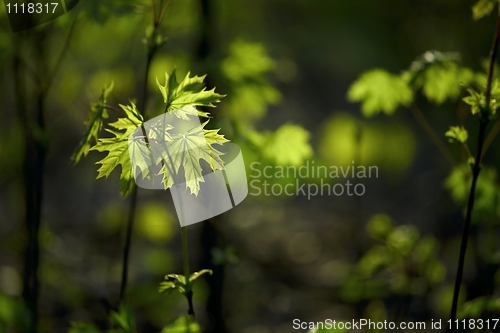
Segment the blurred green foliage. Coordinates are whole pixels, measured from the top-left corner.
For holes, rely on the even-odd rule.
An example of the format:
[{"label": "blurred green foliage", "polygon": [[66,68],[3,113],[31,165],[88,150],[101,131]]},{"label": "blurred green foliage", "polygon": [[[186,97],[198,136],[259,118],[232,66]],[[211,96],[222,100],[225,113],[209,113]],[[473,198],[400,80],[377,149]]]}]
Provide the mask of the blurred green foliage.
[{"label": "blurred green foliage", "polygon": [[[160,34],[151,32],[150,22],[153,15],[149,1],[84,0],[70,14],[36,30],[49,29],[47,61],[50,69],[56,62],[71,23],[78,13],[77,27],[65,59],[48,97],[48,133],[41,133],[49,150],[41,243],[43,247],[41,273],[43,296],[41,332],[65,332],[71,320],[89,320],[96,324],[75,322],[70,332],[100,333],[110,322],[98,301],[114,303],[120,266],[119,261],[127,205],[119,201],[114,187],[104,182],[94,182],[96,155],[70,169],[66,160],[79,139],[90,101],[97,101],[87,122],[91,129],[85,136],[93,142],[101,123],[91,115],[108,113],[101,104],[115,104],[128,99],[137,104],[145,51],[166,42],[151,66],[148,83],[149,94],[146,118],[161,113],[165,109],[156,81],[176,68],[180,78],[210,72],[208,84],[227,96],[215,112],[216,128],[241,147],[247,164],[257,161],[271,166],[304,165],[307,161],[322,165],[377,165],[381,176],[358,203],[344,198],[320,198],[306,203],[299,198],[249,199],[215,227],[228,237],[210,251],[215,262],[225,267],[224,303],[229,331],[247,333],[288,332],[291,316],[310,317],[334,313],[342,318],[361,317],[383,320],[398,316],[400,306],[393,299],[416,302],[408,316],[448,316],[453,290],[443,265],[453,272],[456,262],[441,254],[439,248],[458,248],[455,218],[465,206],[472,173],[466,158],[450,169],[443,166],[417,128],[413,128],[407,109],[417,104],[436,130],[459,144],[475,141],[466,104],[471,105],[473,115],[482,113],[486,75],[477,59],[487,54],[496,0],[480,0],[473,8],[474,19],[485,18],[474,25],[463,24],[470,15],[470,3],[439,1],[423,5],[387,0],[383,2],[256,1],[210,1],[215,25],[209,31],[213,49],[209,59],[198,60],[198,43],[203,30],[201,4],[195,0],[171,1]],[[0,121],[1,242],[0,277],[0,294],[0,332],[27,331],[27,310],[20,299],[23,249],[27,237],[19,220],[24,213],[21,194],[22,130],[11,110],[17,109],[13,95],[12,56],[21,51],[27,68],[34,69],[39,55],[24,33],[12,37],[6,22],[4,7],[0,7],[0,69],[5,103]],[[168,332],[202,331],[200,326],[179,315],[185,312],[184,298],[158,294],[155,285],[167,272],[179,269],[178,231],[168,198],[142,194],[139,201],[128,299],[135,316],[121,310],[113,314],[114,332],[131,332],[134,320],[138,331],[149,330]],[[479,177],[474,218],[478,231],[472,262],[461,293],[462,317],[477,317],[498,311],[496,296],[468,300],[464,295],[478,293],[470,285],[489,283],[489,274],[478,273],[483,260],[494,266],[500,262],[496,239],[500,202],[497,174],[498,154],[492,145]],[[212,292],[205,281],[198,281],[196,299],[201,309]],[[382,210],[365,225],[370,241],[364,239],[357,221]],[[388,216],[410,216],[415,225],[396,225]],[[496,109],[500,84],[494,82],[492,109]],[[35,88],[30,69],[24,78],[30,90]],[[104,100],[98,95],[113,82],[113,90]],[[443,183],[455,202],[453,206],[441,191]],[[438,48],[462,53],[427,51],[412,61],[415,54]],[[360,106],[345,103],[345,91],[349,101],[361,102]],[[463,157],[456,147],[450,146],[452,154]],[[79,158],[87,154],[89,146],[79,151]],[[198,247],[194,259],[197,266],[201,251]],[[351,251],[359,250],[359,263]],[[111,112],[105,120],[117,121]],[[200,317],[203,328],[210,320]],[[351,274],[337,291],[352,266]]]},{"label": "blurred green foliage", "polygon": [[383,112],[389,115],[393,114],[400,105],[405,106],[409,106],[413,99],[413,95],[411,90],[402,78],[380,69],[375,69],[365,73],[349,88],[348,97],[351,102],[358,102],[362,101],[362,111],[365,116],[370,117],[378,113]]},{"label": "blurred green foliage", "polygon": [[[492,220],[497,221],[500,214],[500,187],[498,183],[498,178],[496,169],[491,167],[484,166],[477,182],[477,188],[475,198],[475,210],[476,214],[474,218],[475,222]],[[472,172],[470,164],[462,164],[453,168],[450,174],[445,181],[445,185],[449,190],[453,198],[460,207],[465,207],[469,195],[469,191],[472,180]]]},{"label": "blurred green foliage", "polygon": [[381,214],[371,218],[366,227],[369,235],[380,243],[367,251],[358,262],[352,276],[347,280],[342,289],[343,297],[351,301],[366,299],[378,298],[394,293],[401,295],[421,295],[426,293],[436,285],[443,281],[446,275],[446,267],[438,260],[439,243],[433,236],[422,237],[416,228],[410,225],[395,226],[388,216]]},{"label": "blurred green foliage", "polygon": [[0,294],[0,332],[10,332],[14,331],[27,332],[30,325],[30,317],[28,309],[25,306],[22,300],[16,297],[10,297],[4,294]]},{"label": "blurred green foliage", "polygon": [[350,165],[352,161],[365,166],[376,166],[391,173],[401,173],[408,169],[414,159],[416,147],[414,134],[406,124],[398,122],[390,122],[377,124],[366,122],[344,113],[339,113],[325,121],[321,132],[319,150],[319,154],[326,164],[343,166]]}]

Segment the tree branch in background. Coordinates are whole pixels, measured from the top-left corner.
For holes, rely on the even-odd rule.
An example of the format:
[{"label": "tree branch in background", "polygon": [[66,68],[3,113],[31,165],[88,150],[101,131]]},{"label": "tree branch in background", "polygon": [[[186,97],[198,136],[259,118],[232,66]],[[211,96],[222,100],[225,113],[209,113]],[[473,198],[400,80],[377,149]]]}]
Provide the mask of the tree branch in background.
[{"label": "tree branch in background", "polygon": [[[499,12],[497,22],[496,30],[490,54],[489,64],[487,85],[485,93],[485,111],[480,113],[479,127],[476,156],[472,169],[472,181],[469,195],[464,227],[462,237],[456,278],[455,283],[450,318],[453,324],[457,317],[458,300],[463,277],[464,264],[471,223],[475,197],[475,191],[478,177],[481,169],[480,165],[484,147],[486,130],[489,123],[490,104],[492,83],[493,79],[495,61],[497,56],[498,46],[500,38],[500,10]],[[455,328],[451,327],[448,332],[455,332]]]}]

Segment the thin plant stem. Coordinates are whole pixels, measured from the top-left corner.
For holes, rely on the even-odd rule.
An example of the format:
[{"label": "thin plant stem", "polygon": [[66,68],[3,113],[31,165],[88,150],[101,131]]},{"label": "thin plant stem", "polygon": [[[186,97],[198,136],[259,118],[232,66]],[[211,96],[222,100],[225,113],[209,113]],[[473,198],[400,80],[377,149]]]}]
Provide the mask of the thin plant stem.
[{"label": "thin plant stem", "polygon": [[[464,226],[462,236],[457,272],[455,283],[450,318],[453,323],[457,316],[457,312],[460,289],[462,283],[464,266],[468,240],[470,232],[470,228],[475,198],[475,191],[480,170],[480,158],[482,153],[487,122],[481,122],[478,138],[478,144],[476,156],[476,159],[472,168],[472,181],[469,196]],[[453,327],[451,332],[454,332]]]},{"label": "thin plant stem", "polygon": [[450,152],[448,148],[434,130],[420,109],[414,103],[410,108],[414,117],[427,135],[438,149],[441,153],[451,165],[456,165],[456,162],[453,156]]},{"label": "thin plant stem", "polygon": [[[123,252],[122,274],[119,298],[119,304],[125,299],[126,286],[128,281],[128,272],[130,252],[135,215],[137,203],[137,195],[138,189],[135,185],[131,195],[129,206],[129,214],[127,219],[127,223],[125,241]],[[158,48],[149,49],[148,47],[147,54],[146,63],[143,81],[142,93],[142,97],[138,112],[144,116],[147,102],[148,93],[148,83],[150,67]],[[149,144],[144,125],[142,123],[141,127],[148,146]],[[160,25],[155,23],[155,29]],[[109,108],[116,112],[115,108]]]},{"label": "thin plant stem", "polygon": [[187,227],[183,226],[185,227],[181,227],[182,248],[183,256],[183,266],[184,274],[186,281],[186,288],[185,295],[187,299],[188,303],[188,315],[194,318],[195,314],[192,300],[193,296],[192,284],[190,280],[189,252],[188,251]]},{"label": "thin plant stem", "polygon": [[52,71],[50,76],[45,84],[47,90],[49,89],[55,77],[60,69],[61,66],[69,48],[70,43],[74,33],[78,16],[78,13],[77,16],[74,18],[67,36],[64,43],[62,50],[58,57],[55,65]]},{"label": "thin plant stem", "polygon": [[[43,41],[46,35],[46,30],[40,30],[31,40],[38,55],[36,59],[36,65],[38,76],[34,75],[34,92],[29,96],[27,83],[23,78],[23,73],[26,69],[21,56],[20,40],[16,39],[16,50],[13,61],[14,75],[14,85],[16,100],[16,105],[24,136],[25,153],[23,163],[23,174],[26,209],[25,210],[25,223],[28,237],[24,257],[23,290],[22,294],[30,313],[30,318],[28,329],[30,333],[37,333],[38,317],[38,307],[40,283],[39,273],[40,255],[39,233],[41,222],[43,202],[44,174],[47,151],[47,142],[41,137],[36,135],[36,131],[44,133],[46,126],[45,114],[46,110],[46,100],[47,92],[44,86],[37,81],[36,77],[43,78],[47,71],[46,52]],[[33,116],[28,114],[29,107],[26,101],[33,101],[34,112]]]},{"label": "thin plant stem", "polygon": [[[476,156],[472,169],[472,181],[468,201],[467,209],[463,231],[460,249],[459,259],[456,278],[455,282],[453,298],[450,317],[452,324],[457,318],[457,312],[460,289],[462,283],[464,266],[468,240],[470,232],[470,227],[472,218],[472,214],[474,206],[475,193],[478,177],[480,173],[481,167],[480,165],[484,147],[486,130],[489,123],[488,115],[481,112],[480,120]],[[486,109],[487,113],[488,113],[490,109],[491,89],[492,85],[495,59],[496,59],[497,55],[498,46],[500,38],[500,11],[499,11],[496,30],[490,55],[487,86],[485,91]],[[449,327],[449,332],[455,332],[455,327]]]},{"label": "thin plant stem", "polygon": [[[473,156],[467,144],[465,143],[463,143],[462,146],[464,150],[467,155],[468,158],[472,158]],[[484,147],[483,150],[484,152]]]},{"label": "thin plant stem", "polygon": [[127,114],[122,110],[112,106],[108,105],[104,105],[102,106],[106,109],[114,112],[119,116],[128,118]]},{"label": "thin plant stem", "polygon": [[119,298],[119,303],[121,303],[125,296],[126,287],[128,280],[128,275],[129,259],[132,235],[136,209],[137,203],[137,186],[132,191],[130,201],[127,222],[126,236],[124,249],[123,256],[122,273],[121,278],[121,282]]}]

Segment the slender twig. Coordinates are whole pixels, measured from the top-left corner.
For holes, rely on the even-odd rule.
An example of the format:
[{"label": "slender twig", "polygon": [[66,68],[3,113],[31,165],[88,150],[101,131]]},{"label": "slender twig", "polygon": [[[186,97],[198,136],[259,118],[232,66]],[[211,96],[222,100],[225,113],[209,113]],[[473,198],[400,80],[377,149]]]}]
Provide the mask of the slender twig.
[{"label": "slender twig", "polygon": [[188,303],[188,315],[195,317],[195,313],[192,298],[193,298],[192,283],[190,280],[189,254],[188,250],[187,227],[183,226],[185,227],[181,227],[182,244],[183,260],[183,266],[184,274],[186,281],[186,290],[185,295],[187,299]]},{"label": "slender twig", "polygon": [[[467,144],[465,143],[463,143],[462,146],[467,155],[468,158],[472,158],[473,156]],[[484,147],[483,150],[484,152]]]},{"label": "slender twig", "polygon": [[445,158],[446,158],[451,165],[456,165],[456,162],[453,156],[450,152],[448,148],[444,143],[440,137],[436,133],[420,109],[414,104],[413,104],[410,109],[414,117],[427,135]]},{"label": "slender twig", "polygon": [[158,19],[158,26],[161,23],[166,12],[168,6],[170,2],[170,0],[168,0],[164,3],[162,0],[160,6],[160,11]]},{"label": "slender twig", "polygon": [[128,280],[128,271],[131,242],[133,228],[137,203],[137,189],[136,185],[132,191],[130,201],[127,222],[126,237],[123,255],[123,262],[122,267],[121,282],[119,298],[119,303],[121,303],[125,296],[126,287]]},{"label": "slender twig", "polygon": [[156,4],[155,0],[151,0],[153,12],[153,22],[156,22],[156,18],[157,14],[155,13],[157,13]]},{"label": "slender twig", "polygon": [[470,227],[472,218],[472,214],[474,206],[475,192],[477,181],[481,168],[480,164],[483,153],[486,129],[489,123],[488,115],[490,111],[491,90],[493,78],[495,60],[497,56],[498,45],[500,38],[500,11],[499,11],[496,30],[490,55],[487,85],[485,95],[486,108],[484,112],[481,112],[477,145],[476,157],[472,169],[472,181],[468,201],[467,209],[461,242],[459,258],[450,317],[452,326],[449,328],[449,332],[455,332],[453,324],[457,317],[458,300],[463,277],[463,271],[468,240],[470,232]]},{"label": "slender twig", "polygon": [[129,119],[125,112],[122,110],[107,104],[102,106],[106,109],[114,112],[118,115],[125,118]]},{"label": "slender twig", "polygon": [[[123,253],[122,275],[120,291],[119,302],[120,303],[124,300],[126,287],[128,280],[128,274],[129,258],[135,214],[137,203],[137,193],[138,189],[135,185],[131,195],[129,207],[129,215],[127,220],[126,237]],[[144,75],[142,97],[138,112],[144,116],[147,103],[148,94],[147,93],[149,74],[152,61],[159,48],[147,49],[147,58]],[[148,145],[149,144],[144,124],[141,124],[142,131]],[[155,29],[157,29],[157,25],[155,23]]]},{"label": "slender twig", "polygon": [[58,57],[55,65],[47,81],[45,84],[46,89],[50,88],[51,85],[60,68],[68,50],[75,28],[78,16],[76,16],[73,20],[72,25],[71,23],[70,29],[67,36],[62,49],[61,52]]}]

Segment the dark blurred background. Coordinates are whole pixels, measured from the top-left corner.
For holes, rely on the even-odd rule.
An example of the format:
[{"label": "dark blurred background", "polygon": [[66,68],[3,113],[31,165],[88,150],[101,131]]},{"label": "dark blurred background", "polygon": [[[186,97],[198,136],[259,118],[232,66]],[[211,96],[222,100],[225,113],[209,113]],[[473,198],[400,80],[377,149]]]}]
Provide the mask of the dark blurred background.
[{"label": "dark blurred background", "polygon": [[[430,0],[415,1],[239,0],[171,0],[160,31],[169,39],[152,62],[149,79],[148,109],[160,109],[162,101],[154,80],[176,68],[180,78],[188,71],[200,75],[208,73],[207,86],[228,95],[213,111],[214,123],[228,138],[241,144],[247,165],[256,160],[273,166],[280,163],[250,151],[233,126],[235,120],[240,121],[243,135],[271,135],[285,124],[294,124],[296,131],[306,130],[305,141],[296,144],[315,153],[299,156],[299,166],[307,159],[325,165],[348,165],[352,163],[379,166],[379,177],[362,180],[367,192],[362,197],[351,196],[249,196],[242,204],[214,220],[189,226],[191,268],[216,267],[218,273],[206,279],[200,278],[195,287],[195,305],[201,327],[213,325],[214,318],[225,321],[219,332],[250,333],[293,332],[292,320],[317,321],[326,319],[383,318],[396,321],[447,318],[463,220],[462,208],[454,202],[444,183],[452,168],[404,107],[391,116],[380,115],[367,119],[360,113],[360,105],[347,102],[348,87],[365,71],[380,67],[396,74],[409,67],[412,61],[427,50],[459,52],[462,64],[476,71],[483,71],[482,62],[488,56],[495,25],[494,15],[474,23],[471,17],[472,1]],[[107,103],[115,106],[141,98],[145,61],[144,33],[151,20],[150,2],[86,1],[67,14],[40,27],[12,34],[3,6],[1,10],[0,59],[1,114],[0,125],[0,313],[8,317],[10,300],[22,298],[24,255],[28,237],[26,232],[23,163],[26,143],[15,88],[17,79],[26,82],[28,117],[35,117],[36,74],[55,67],[62,50],[67,50],[45,98],[46,110],[43,140],[46,150],[40,232],[39,305],[40,326],[43,332],[66,332],[70,321],[87,320],[105,329],[108,307],[117,303],[128,201],[120,197],[117,171],[107,180],[96,180],[96,164],[104,155],[94,151],[77,166],[69,159],[82,136],[91,101],[97,101],[103,87],[114,81],[115,88]],[[137,217],[133,236],[127,301],[136,315],[139,332],[154,332],[187,310],[185,300],[179,293],[159,294],[156,287],[167,273],[182,272],[180,229],[169,192],[139,190]],[[400,273],[399,265],[367,280],[353,278],[362,256],[381,243],[370,237],[365,226],[373,218],[388,221],[416,239],[428,238],[438,266],[427,268],[438,276]],[[417,102],[436,132],[443,135],[450,125],[458,124],[457,101],[437,106],[420,97]],[[472,252],[465,271],[465,285],[482,282]],[[236,71],[247,66],[258,78],[258,88],[239,83]],[[394,276],[413,280],[406,289],[395,288]],[[498,166],[494,145],[485,162]],[[25,62],[21,76],[14,60],[20,58]],[[276,148],[293,150],[295,142],[290,142]],[[75,19],[75,24],[67,47],[66,40]]]}]

